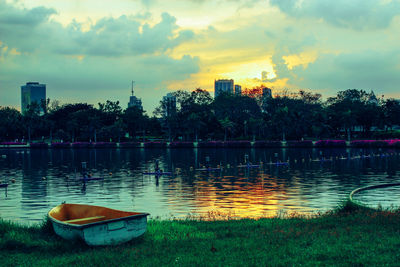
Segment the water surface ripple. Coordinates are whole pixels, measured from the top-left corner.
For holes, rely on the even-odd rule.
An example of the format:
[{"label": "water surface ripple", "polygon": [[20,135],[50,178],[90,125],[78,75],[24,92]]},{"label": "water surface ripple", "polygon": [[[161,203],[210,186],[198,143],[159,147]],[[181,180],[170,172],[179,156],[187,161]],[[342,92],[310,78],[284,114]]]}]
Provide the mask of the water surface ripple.
[{"label": "water surface ripple", "polygon": [[[0,188],[0,218],[29,223],[42,220],[51,208],[63,202],[99,205],[117,209],[149,212],[153,218],[183,218],[189,215],[212,216],[216,214],[223,214],[232,217],[251,217],[272,216],[284,212],[308,213],[323,212],[336,207],[354,189],[358,187],[383,183],[400,182],[398,174],[400,164],[400,157],[397,150],[321,149],[145,149],[0,149],[0,181],[11,183],[7,189]],[[389,189],[364,192],[358,196],[359,200],[372,205],[399,206],[400,187]],[[79,180],[82,162],[87,162],[88,170],[96,177],[103,177],[103,181],[91,181],[84,183]],[[141,174],[152,169],[157,159],[162,170],[175,172],[172,176],[155,177]],[[224,166],[223,171],[201,172],[192,170],[206,164],[206,157],[210,157],[210,167]],[[235,167],[243,163],[246,153],[253,164],[263,162],[262,167],[249,169]],[[278,161],[289,162],[288,166],[271,164]]]}]

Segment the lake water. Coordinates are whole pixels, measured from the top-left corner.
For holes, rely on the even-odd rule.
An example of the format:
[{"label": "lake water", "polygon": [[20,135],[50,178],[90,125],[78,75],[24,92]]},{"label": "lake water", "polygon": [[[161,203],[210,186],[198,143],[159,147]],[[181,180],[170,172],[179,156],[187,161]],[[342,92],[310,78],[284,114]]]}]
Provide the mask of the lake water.
[{"label": "lake water", "polygon": [[[0,180],[10,183],[7,189],[0,188],[0,218],[23,222],[34,222],[42,220],[51,208],[63,202],[99,205],[123,210],[149,212],[152,218],[160,217],[166,219],[175,217],[183,218],[189,215],[211,216],[218,215],[233,217],[252,217],[272,216],[284,212],[310,213],[323,212],[336,207],[354,189],[358,187],[383,183],[400,182],[399,172],[400,158],[398,150],[322,149],[142,149],[0,149]],[[360,201],[373,205],[400,206],[399,195],[400,187],[360,193]],[[83,184],[80,180],[81,162],[87,162],[87,167],[94,177],[103,177],[103,181],[90,181]],[[172,176],[162,176],[158,178],[141,173],[153,170],[157,159],[162,170],[175,172]],[[192,170],[205,164],[208,156],[211,167],[224,166],[223,171],[204,172]],[[260,168],[237,168],[239,164],[243,163],[246,155],[253,164],[264,163]],[[288,165],[267,164],[276,161],[289,162]],[[318,161],[321,157],[332,160]],[[15,183],[11,183],[11,179],[15,179]]]}]

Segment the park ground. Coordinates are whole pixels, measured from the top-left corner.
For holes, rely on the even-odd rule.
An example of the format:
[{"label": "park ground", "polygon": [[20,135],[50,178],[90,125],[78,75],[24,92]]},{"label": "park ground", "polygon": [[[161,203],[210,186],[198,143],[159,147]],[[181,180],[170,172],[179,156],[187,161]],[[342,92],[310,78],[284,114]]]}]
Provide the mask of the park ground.
[{"label": "park ground", "polygon": [[198,219],[190,218],[183,220],[149,220],[147,231],[142,237],[122,245],[101,247],[90,247],[79,241],[65,241],[54,234],[50,223],[45,220],[41,225],[25,226],[0,220],[0,266],[168,266],[328,266],[392,266],[400,263],[400,210],[374,210],[358,206],[350,202],[345,202],[336,209],[329,212],[309,216],[291,215],[283,215],[272,218],[229,220],[216,219],[215,214],[207,218]]}]

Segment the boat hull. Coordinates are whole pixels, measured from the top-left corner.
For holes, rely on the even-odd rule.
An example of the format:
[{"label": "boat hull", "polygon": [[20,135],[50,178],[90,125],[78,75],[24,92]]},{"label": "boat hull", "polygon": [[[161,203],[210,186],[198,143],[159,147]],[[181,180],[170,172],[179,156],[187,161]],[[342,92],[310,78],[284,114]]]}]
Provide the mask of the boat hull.
[{"label": "boat hull", "polygon": [[146,232],[147,224],[147,217],[140,217],[142,218],[111,222],[104,224],[98,225],[91,227],[85,228],[83,231],[83,238],[88,245],[96,246],[99,245],[110,245],[122,243],[127,242],[133,239],[142,235]]},{"label": "boat hull", "polygon": [[[114,245],[130,241],[131,240],[142,235],[146,232],[147,224],[147,213],[134,213],[122,212],[124,217],[109,219],[109,212],[121,212],[121,211],[95,206],[72,204],[63,204],[56,207],[49,212],[49,217],[52,223],[55,233],[63,238],[68,240],[81,239],[91,246]],[[60,216],[56,214],[57,210],[61,210],[60,206],[64,205],[84,206],[88,209],[92,208],[91,214],[88,216],[99,215],[85,219],[90,219],[85,223],[84,219],[66,220],[60,220]],[[76,221],[73,223],[68,223],[68,221]],[[80,214],[78,217],[83,215]],[[62,219],[66,217],[65,215]]]}]

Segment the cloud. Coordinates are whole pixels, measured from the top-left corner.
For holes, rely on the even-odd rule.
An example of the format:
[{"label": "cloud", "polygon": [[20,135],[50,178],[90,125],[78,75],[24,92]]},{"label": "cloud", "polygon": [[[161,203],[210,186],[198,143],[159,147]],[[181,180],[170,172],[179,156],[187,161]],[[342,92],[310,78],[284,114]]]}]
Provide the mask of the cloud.
[{"label": "cloud", "polygon": [[390,51],[378,52],[372,50],[355,53],[327,54],[321,54],[315,62],[309,64],[307,69],[301,68],[295,68],[291,70],[280,68],[279,76],[289,78],[289,83],[296,86],[296,88],[309,88],[320,92],[327,89],[332,93],[340,90],[344,90],[350,88],[355,88],[369,90],[373,90],[377,93],[384,94],[394,94],[398,92],[398,84],[400,84],[400,78],[398,74],[400,71],[400,66],[398,63],[400,59],[400,54],[398,48]]},{"label": "cloud", "polygon": [[[19,8],[0,0],[0,103],[19,103],[19,87],[29,80],[47,83],[49,96],[65,102],[84,101],[95,103],[108,99],[119,100],[124,104],[128,101],[130,80],[137,80],[135,94],[142,98],[145,107],[150,113],[167,90],[202,88],[212,91],[214,79],[228,76],[244,87],[265,83],[276,88],[311,89],[320,92],[327,96],[348,88],[376,89],[377,92],[397,94],[395,86],[399,83],[399,51],[400,21],[398,1],[382,0],[349,1],[305,0],[272,1],[242,0],[141,1],[115,0],[112,5],[108,2],[106,11],[101,7],[96,8],[96,16],[87,18],[86,10],[92,2],[88,0],[79,2],[81,16],[71,21],[74,16],[73,12],[65,16],[64,1],[53,5],[59,14],[47,7]],[[33,10],[44,15],[30,23],[9,24],[12,20],[21,22]],[[6,22],[1,16],[9,16]],[[125,10],[133,10],[137,13],[130,13]],[[13,95],[7,92],[15,89]]]},{"label": "cloud", "polygon": [[282,58],[287,66],[288,69],[290,70],[297,66],[303,66],[303,68],[306,68],[307,67],[309,63],[311,63],[315,61],[317,57],[317,55],[316,51],[306,51],[308,52],[303,52],[299,54],[294,54],[286,56],[283,56]]},{"label": "cloud", "polygon": [[154,5],[155,1],[156,0],[141,0],[141,2],[144,6],[148,8],[153,5]]},{"label": "cloud", "polygon": [[[345,10],[341,19],[336,18],[346,24],[332,26],[333,20],[328,24],[324,22],[328,19],[326,14],[329,10],[314,13],[310,11],[312,4],[320,8],[325,1],[306,1],[283,1],[275,2],[275,5],[281,5],[286,14],[292,14],[283,18],[275,17],[277,24],[265,28],[264,35],[267,40],[268,45],[273,47],[272,60],[277,78],[271,80],[275,85],[293,89],[310,89],[322,93],[326,96],[334,95],[338,91],[350,88],[371,89],[386,95],[399,96],[397,85],[400,81],[399,73],[400,67],[398,63],[400,59],[398,45],[399,40],[398,29],[399,18],[389,17],[384,21],[389,22],[393,20],[392,24],[376,24],[377,19],[382,17],[375,14],[376,10],[367,12],[365,16],[377,16],[363,26],[358,25],[350,18],[346,21]],[[378,10],[391,4],[395,5],[399,2],[378,3]],[[286,80],[286,83],[277,83],[278,80]],[[352,3],[359,1],[348,1]]]},{"label": "cloud", "polygon": [[400,3],[396,0],[391,1],[367,0],[338,0],[334,1],[324,0],[289,0],[285,1],[279,0],[270,0],[271,4],[278,7],[281,11],[291,16],[299,18],[304,17],[309,17],[318,19],[322,19],[328,23],[339,27],[350,28],[357,30],[370,29],[380,29],[388,27],[391,22],[393,17],[400,14]]},{"label": "cloud", "polygon": [[0,69],[0,79],[1,83],[0,92],[1,106],[7,100],[14,103],[19,103],[19,87],[28,81],[37,81],[47,84],[47,95],[52,99],[57,99],[63,103],[76,102],[87,102],[92,103],[103,102],[108,99],[119,100],[124,108],[129,99],[130,91],[130,80],[136,80],[136,87],[135,94],[142,99],[145,109],[151,111],[158,103],[162,96],[166,94],[168,82],[172,80],[185,80],[193,73],[198,72],[199,59],[188,55],[177,59],[173,59],[165,55],[152,55],[140,57],[132,56],[122,58],[110,57],[87,57],[82,60],[76,58],[59,55],[48,57],[39,54],[31,57],[14,56],[5,57],[1,64],[10,67]]},{"label": "cloud", "polygon": [[[92,24],[88,29],[83,30],[83,24],[73,20],[67,27],[49,18],[56,13],[53,9],[48,9],[44,7],[36,7],[32,9],[20,9],[0,0],[0,17],[7,13],[7,19],[0,19],[0,58],[1,62],[0,75],[0,105],[7,103],[13,103],[18,107],[19,99],[19,87],[28,81],[37,81],[47,84],[47,95],[62,102],[77,102],[86,101],[90,103],[104,102],[106,99],[119,100],[124,108],[129,99],[130,80],[136,80],[137,89],[135,91],[137,96],[143,98],[144,107],[150,112],[167,91],[168,82],[174,80],[187,79],[190,75],[199,71],[199,58],[188,55],[177,56],[173,58],[169,55],[171,50],[195,37],[194,33],[190,30],[180,28],[176,23],[176,18],[167,13],[162,13],[160,21],[153,24],[144,23],[134,15],[123,15],[116,18],[110,17],[105,17]],[[30,22],[27,17],[33,15]]]},{"label": "cloud", "polygon": [[7,4],[4,0],[0,0],[0,24],[3,24],[15,26],[25,25],[33,27],[48,20],[50,16],[58,13],[54,9],[50,8],[42,7],[38,7],[31,9],[20,9],[14,8]]},{"label": "cloud", "polygon": [[[152,26],[146,23],[142,24],[138,18],[123,15],[117,18],[102,18],[93,25],[86,31],[82,31],[82,24],[73,20],[66,28],[56,22],[48,20],[50,14],[54,14],[55,10],[40,7],[29,10],[25,9],[21,10],[8,5],[3,5],[3,12],[7,13],[7,21],[0,19],[0,30],[3,33],[0,40],[24,52],[29,52],[46,49],[60,54],[73,55],[118,56],[151,54],[158,53],[162,53],[179,45],[193,38],[195,34],[189,30],[181,30],[176,24],[176,18],[166,13],[162,13],[160,22]],[[32,14],[44,14],[44,16],[33,16],[35,23],[29,23],[29,20],[25,18]],[[10,23],[9,21],[19,22],[17,29],[14,23]]]}]

